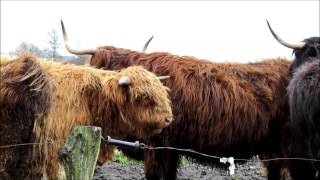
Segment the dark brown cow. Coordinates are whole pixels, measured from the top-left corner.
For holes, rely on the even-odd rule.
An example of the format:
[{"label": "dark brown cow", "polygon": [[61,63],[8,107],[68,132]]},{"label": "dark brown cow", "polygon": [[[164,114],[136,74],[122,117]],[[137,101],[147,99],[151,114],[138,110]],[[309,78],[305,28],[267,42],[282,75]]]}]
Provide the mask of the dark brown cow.
[{"label": "dark brown cow", "polygon": [[[47,115],[52,103],[52,88],[47,73],[31,60],[29,59],[24,59],[21,63],[11,62],[6,63],[0,62],[0,146],[28,143],[34,141],[33,126],[35,121],[41,122]],[[16,147],[0,148],[0,179],[20,179],[27,176],[27,169],[31,167],[31,159],[30,157],[32,146],[20,146]],[[3,61],[2,56],[1,61]]]},{"label": "dark brown cow", "polygon": [[[154,146],[169,146],[192,149],[204,153],[221,156],[232,156],[236,158],[248,158],[256,154],[267,157],[280,156],[280,135],[281,129],[288,119],[288,111],[286,93],[286,88],[289,76],[288,72],[290,61],[281,58],[265,60],[261,62],[245,64],[235,63],[215,63],[190,57],[173,55],[168,53],[157,52],[148,54],[110,46],[99,47],[91,50],[75,50],[68,46],[64,26],[63,29],[67,49],[74,54],[92,54],[90,65],[99,68],[116,70],[135,65],[141,65],[159,75],[171,75],[165,83],[170,88],[175,121],[160,134],[149,139],[145,142]],[[175,179],[178,162],[178,153],[174,151],[146,151],[144,155],[145,171],[146,179]],[[269,179],[279,179],[280,169],[277,162],[268,164]],[[210,160],[197,156],[192,156],[199,160],[208,161]]]},{"label": "dark brown cow", "polygon": [[[294,158],[298,157],[301,158],[316,159],[320,160],[320,37],[313,37],[306,39],[302,42],[296,43],[288,43],[279,38],[273,31],[268,23],[270,29],[275,38],[283,45],[294,50],[295,58],[290,68],[290,72],[292,76],[288,88],[288,92],[290,111],[290,120],[287,125],[289,130],[288,133],[289,140],[288,147],[288,153],[290,158]],[[292,160],[289,163],[289,168],[292,179],[296,180],[305,179],[311,180],[314,179],[320,179],[320,162]]]}]

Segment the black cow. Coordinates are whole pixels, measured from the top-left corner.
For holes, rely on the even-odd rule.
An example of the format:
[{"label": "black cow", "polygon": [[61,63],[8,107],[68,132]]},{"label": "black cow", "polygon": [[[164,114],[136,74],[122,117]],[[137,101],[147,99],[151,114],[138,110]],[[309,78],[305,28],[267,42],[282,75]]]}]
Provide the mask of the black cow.
[{"label": "black cow", "polygon": [[[292,49],[295,57],[290,67],[291,79],[287,89],[288,93],[290,110],[290,120],[287,125],[288,128],[287,137],[289,137],[287,146],[288,154],[290,158],[296,157],[303,158],[320,159],[320,37],[312,37],[304,40],[304,41],[294,44],[285,42],[276,35],[268,23],[271,32],[276,39],[283,45]],[[316,179],[320,179],[320,161],[288,160],[289,170],[293,180],[307,179],[309,180]]]}]

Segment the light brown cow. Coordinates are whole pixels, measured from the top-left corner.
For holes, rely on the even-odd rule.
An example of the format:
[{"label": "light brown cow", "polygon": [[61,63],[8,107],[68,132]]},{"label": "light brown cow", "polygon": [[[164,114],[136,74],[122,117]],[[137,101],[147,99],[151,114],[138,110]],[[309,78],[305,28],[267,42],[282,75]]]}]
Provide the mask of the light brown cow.
[{"label": "light brown cow", "polygon": [[[49,179],[56,179],[60,178],[59,171],[61,169],[57,153],[59,149],[65,142],[66,138],[74,127],[80,125],[92,125],[102,127],[103,135],[105,136],[109,135],[116,138],[123,138],[134,135],[141,138],[150,136],[161,132],[161,130],[170,124],[172,120],[171,104],[168,95],[168,88],[164,87],[156,76],[141,67],[131,67],[118,72],[99,70],[89,67],[79,66],[48,61],[38,61],[35,57],[28,55],[23,55],[10,62],[2,59],[1,64],[1,78],[5,79],[9,76],[15,78],[14,74],[18,74],[21,81],[32,76],[34,71],[46,74],[47,81],[37,80],[44,83],[27,83],[21,84],[21,89],[31,87],[30,92],[36,91],[35,94],[42,93],[43,86],[49,86],[52,92],[47,94],[51,97],[49,109],[46,109],[46,116],[43,118],[36,118],[32,127],[33,131],[34,142],[41,144],[33,147],[32,158],[28,158],[32,163],[32,170],[24,169],[31,172],[26,178],[38,179],[45,172]],[[15,99],[24,98],[25,94],[18,94],[9,90],[10,97],[1,103],[5,107],[12,103]],[[27,66],[24,64],[29,64],[35,69],[22,74],[16,67]],[[14,104],[11,109],[1,113],[1,120],[11,118],[6,116],[8,111],[20,108],[19,104]],[[10,84],[2,83],[0,89],[10,89]],[[10,134],[10,130],[1,129],[0,134]],[[34,110],[33,114],[36,117],[40,112]],[[25,111],[20,111],[20,117],[24,116]],[[21,101],[26,105],[33,102]],[[1,159],[0,162],[6,164]],[[30,134],[30,126],[28,131]],[[20,179],[21,177],[14,176]]]}]

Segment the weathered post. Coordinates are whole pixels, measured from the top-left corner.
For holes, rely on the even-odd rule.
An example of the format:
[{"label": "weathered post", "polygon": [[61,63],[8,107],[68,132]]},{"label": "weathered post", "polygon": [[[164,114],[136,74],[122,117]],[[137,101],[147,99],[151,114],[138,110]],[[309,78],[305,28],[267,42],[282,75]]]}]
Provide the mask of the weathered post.
[{"label": "weathered post", "polygon": [[101,128],[92,126],[79,126],[75,127],[69,136],[66,143],[59,151],[59,156],[61,160],[65,170],[67,180],[89,180],[93,178],[94,171],[99,152],[100,148],[101,140]]}]

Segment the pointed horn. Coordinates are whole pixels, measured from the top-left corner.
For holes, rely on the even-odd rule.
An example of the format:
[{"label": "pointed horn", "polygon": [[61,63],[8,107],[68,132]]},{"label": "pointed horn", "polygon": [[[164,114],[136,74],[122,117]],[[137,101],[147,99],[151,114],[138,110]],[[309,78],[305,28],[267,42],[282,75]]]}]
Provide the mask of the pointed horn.
[{"label": "pointed horn", "polygon": [[89,55],[87,54],[93,55],[96,51],[96,49],[90,49],[86,50],[76,49],[71,48],[68,43],[68,38],[65,28],[63,21],[61,19],[62,34],[63,32],[64,44],[65,46],[68,51],[69,52],[76,55]]},{"label": "pointed horn", "polygon": [[149,44],[154,37],[153,35],[150,39],[149,37],[149,39],[145,44],[142,50],[144,52],[145,52]]},{"label": "pointed horn", "polygon": [[131,83],[131,79],[127,76],[123,76],[125,77],[121,77],[118,81],[118,85],[122,86],[126,85],[130,85]]},{"label": "pointed horn", "polygon": [[281,44],[289,48],[294,49],[299,49],[304,48],[302,47],[306,44],[303,42],[299,42],[294,44],[286,42],[282,39],[274,32],[269,23],[268,20],[266,20],[267,22],[268,27],[272,34],[275,39]]},{"label": "pointed horn", "polygon": [[156,77],[161,81],[161,80],[165,80],[170,78],[170,76],[160,76]]}]

